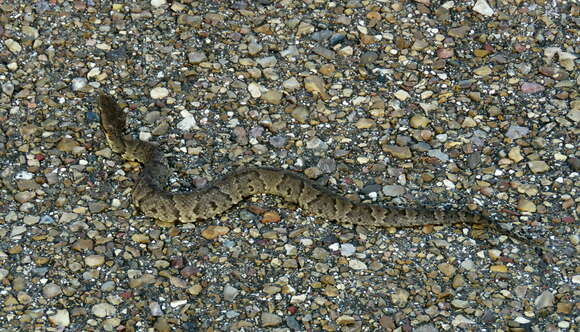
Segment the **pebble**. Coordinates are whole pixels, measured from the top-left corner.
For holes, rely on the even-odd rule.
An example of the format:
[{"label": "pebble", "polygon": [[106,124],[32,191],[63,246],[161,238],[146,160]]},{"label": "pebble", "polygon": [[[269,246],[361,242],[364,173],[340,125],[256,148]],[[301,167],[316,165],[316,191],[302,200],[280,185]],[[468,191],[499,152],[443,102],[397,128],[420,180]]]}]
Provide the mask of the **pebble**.
[{"label": "pebble", "polygon": [[544,91],[545,89],[543,85],[536,83],[535,83],[526,82],[521,85],[520,89],[523,93],[532,94]]},{"label": "pebble", "polygon": [[201,234],[204,238],[209,240],[213,240],[228,233],[230,229],[228,227],[222,226],[209,226],[203,230]]},{"label": "pebble", "polygon": [[55,314],[48,317],[51,324],[60,327],[68,327],[70,324],[70,317],[69,313],[67,309],[60,309],[62,310],[57,310]]},{"label": "pebble", "polygon": [[150,94],[151,98],[156,99],[161,99],[165,98],[169,95],[169,91],[167,88],[163,87],[154,87],[150,92]]},{"label": "pebble", "polygon": [[90,255],[84,258],[84,260],[86,265],[90,267],[97,267],[103,265],[105,262],[105,257],[101,255]]},{"label": "pebble", "polygon": [[61,287],[53,283],[48,283],[50,284],[46,284],[43,288],[43,296],[49,299],[54,298],[58,296],[62,293]]},{"label": "pebble", "polygon": [[494,10],[491,7],[487,2],[486,0],[477,0],[473,7],[473,10],[481,15],[490,17],[494,14]]},{"label": "pebble", "polygon": [[391,197],[396,197],[404,195],[404,194],[406,190],[404,186],[396,185],[385,185],[387,186],[383,186],[382,190],[385,195]]},{"label": "pebble", "polygon": [[71,85],[71,89],[74,91],[79,91],[86,87],[88,83],[88,81],[86,78],[82,77],[78,77],[73,79],[72,80]]},{"label": "pebble", "polygon": [[412,153],[408,147],[402,147],[394,145],[383,145],[382,147],[383,151],[388,153],[399,159],[408,159],[412,157]]},{"label": "pebble", "polygon": [[116,310],[114,306],[108,303],[100,303],[94,305],[91,310],[92,314],[100,318],[109,317],[116,314]]},{"label": "pebble", "polygon": [[191,51],[193,52],[189,52],[187,56],[188,58],[189,63],[197,65],[203,62],[207,61],[207,57],[205,53],[198,51]]},{"label": "pebble", "polygon": [[412,128],[425,128],[429,123],[430,122],[428,118],[422,115],[414,115],[410,120],[410,124]]},{"label": "pebble", "polygon": [[543,292],[534,300],[534,302],[535,308],[539,310],[548,307],[552,307],[554,304],[554,294],[547,290]]},{"label": "pebble", "polygon": [[282,92],[281,92],[277,90],[269,90],[264,93],[261,94],[261,98],[267,103],[271,104],[276,105],[280,104],[281,101],[283,96]]},{"label": "pebble", "polygon": [[274,327],[279,326],[282,322],[282,318],[275,314],[266,312],[262,312],[261,317],[262,327]]},{"label": "pebble", "polygon": [[4,43],[10,52],[14,53],[16,54],[21,52],[22,51],[22,47],[18,42],[14,40],[9,38],[4,41]]},{"label": "pebble", "polygon": [[529,163],[528,161],[528,166],[530,169],[534,174],[543,173],[549,170],[550,169],[547,163],[543,161],[530,161]]}]

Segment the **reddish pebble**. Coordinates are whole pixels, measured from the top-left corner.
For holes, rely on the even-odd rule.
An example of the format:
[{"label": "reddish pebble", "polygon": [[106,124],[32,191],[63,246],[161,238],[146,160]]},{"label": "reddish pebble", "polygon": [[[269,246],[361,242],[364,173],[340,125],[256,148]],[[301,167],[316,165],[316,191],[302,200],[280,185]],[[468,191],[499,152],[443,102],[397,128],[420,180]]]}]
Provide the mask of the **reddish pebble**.
[{"label": "reddish pebble", "polygon": [[566,216],[568,217],[563,217],[561,220],[562,222],[567,223],[575,223],[575,218],[570,216]]},{"label": "reddish pebble", "polygon": [[262,223],[276,223],[280,221],[281,219],[279,214],[273,211],[268,211],[264,213],[262,219]]},{"label": "reddish pebble", "polygon": [[289,306],[288,308],[288,312],[292,315],[296,314],[297,310],[298,310],[296,306]]},{"label": "reddish pebble", "polygon": [[437,50],[437,56],[442,59],[445,59],[450,58],[454,56],[454,50],[449,48],[442,48]]},{"label": "reddish pebble", "polygon": [[526,82],[521,85],[521,92],[531,94],[543,91],[545,89],[543,85],[536,83],[530,83]]},{"label": "reddish pebble", "polygon": [[36,154],[35,157],[36,160],[38,161],[42,161],[46,158],[45,157],[43,154]]}]

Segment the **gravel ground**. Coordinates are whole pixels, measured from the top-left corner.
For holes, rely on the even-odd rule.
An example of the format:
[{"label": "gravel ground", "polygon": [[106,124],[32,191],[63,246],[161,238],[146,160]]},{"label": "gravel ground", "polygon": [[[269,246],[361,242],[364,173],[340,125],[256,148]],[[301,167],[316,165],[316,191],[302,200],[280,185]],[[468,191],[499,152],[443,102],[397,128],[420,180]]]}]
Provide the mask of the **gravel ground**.
[{"label": "gravel ground", "polygon": [[[580,163],[578,145],[580,106],[578,65],[580,8],[576,1],[553,1],[319,0],[194,1],[0,0],[0,263],[0,331],[578,331],[580,324],[579,206]],[[123,161],[106,146],[98,122],[94,98],[101,90],[118,96],[129,115],[131,130],[143,140],[159,141],[173,164],[172,189],[201,186],[236,167],[266,165],[298,170],[352,198],[398,205],[422,205],[483,210],[507,228],[544,245],[541,250],[482,226],[461,225],[407,229],[379,229],[343,226],[316,219],[275,197],[257,196],[220,217],[199,224],[162,227],[138,214],[129,201],[131,189],[138,175],[138,165]]]}]

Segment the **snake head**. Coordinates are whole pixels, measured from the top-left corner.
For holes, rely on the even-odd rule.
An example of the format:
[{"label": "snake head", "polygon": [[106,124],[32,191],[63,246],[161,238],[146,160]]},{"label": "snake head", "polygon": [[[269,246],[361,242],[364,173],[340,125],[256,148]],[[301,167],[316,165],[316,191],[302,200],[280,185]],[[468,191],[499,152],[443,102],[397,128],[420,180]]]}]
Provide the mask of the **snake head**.
[{"label": "snake head", "polygon": [[97,103],[100,115],[100,119],[101,127],[109,143],[115,152],[120,152],[124,150],[124,146],[123,137],[126,130],[126,117],[120,106],[117,103],[111,96],[104,94],[100,94],[97,98]]}]

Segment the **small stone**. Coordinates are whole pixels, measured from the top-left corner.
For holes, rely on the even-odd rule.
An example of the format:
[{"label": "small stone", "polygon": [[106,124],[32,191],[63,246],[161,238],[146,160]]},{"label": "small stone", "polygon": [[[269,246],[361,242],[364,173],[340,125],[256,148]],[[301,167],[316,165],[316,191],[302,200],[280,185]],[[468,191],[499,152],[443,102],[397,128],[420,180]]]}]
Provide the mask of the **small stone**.
[{"label": "small stone", "polygon": [[12,39],[6,39],[4,43],[8,49],[10,51],[15,54],[17,54],[21,52],[22,50],[22,48],[20,44],[16,41]]},{"label": "small stone", "polygon": [[547,163],[543,161],[530,161],[529,163],[528,161],[528,166],[533,173],[535,174],[539,173],[543,173],[549,170],[550,169]]},{"label": "small stone", "polygon": [[261,95],[262,100],[263,100],[267,103],[276,105],[280,104],[281,100],[283,96],[282,92],[277,90],[269,90],[267,91]]},{"label": "small stone", "polygon": [[454,275],[456,271],[456,268],[452,265],[448,263],[442,263],[438,265],[438,268],[445,276],[450,277]]},{"label": "small stone", "polygon": [[277,315],[272,313],[262,312],[261,317],[262,327],[274,327],[280,325],[282,322],[282,318],[281,318]]},{"label": "small stone", "polygon": [[275,223],[280,222],[281,218],[279,214],[277,212],[273,211],[268,211],[263,214],[261,222],[264,223]]},{"label": "small stone", "polygon": [[508,129],[505,135],[510,138],[515,140],[521,138],[529,134],[529,129],[525,127],[515,125],[511,125]]},{"label": "small stone", "polygon": [[532,201],[522,198],[518,201],[517,209],[523,212],[532,212],[530,213],[536,212],[536,206]]},{"label": "small stone", "polygon": [[340,251],[341,255],[345,257],[349,257],[353,255],[356,251],[356,249],[353,244],[347,243],[342,245],[341,244]]},{"label": "small stone", "polygon": [[469,319],[462,315],[459,315],[453,319],[452,324],[452,325],[458,327],[456,326],[470,325],[475,324],[475,321]]},{"label": "small stone", "polygon": [[409,147],[402,147],[395,145],[383,145],[382,147],[383,151],[388,153],[399,159],[408,159],[412,157],[412,155],[411,151]]},{"label": "small stone", "polygon": [[367,268],[366,264],[363,262],[359,260],[355,259],[351,259],[350,261],[349,259],[349,267],[355,270],[366,270]]},{"label": "small stone", "polygon": [[355,124],[355,127],[359,129],[366,129],[375,127],[376,123],[373,119],[365,118],[361,118],[363,119],[359,119]]},{"label": "small stone", "polygon": [[518,145],[518,147],[511,148],[508,154],[508,157],[516,163],[520,161],[524,158],[521,154],[521,149]]},{"label": "small stone", "polygon": [[487,2],[488,1],[483,0],[479,0],[474,4],[473,9],[474,11],[484,16],[492,16],[494,13],[494,11]]},{"label": "small stone", "polygon": [[448,48],[442,48],[437,50],[437,56],[442,59],[445,59],[450,58],[454,56],[454,49]]},{"label": "small stone", "polygon": [[269,57],[264,57],[256,59],[256,62],[263,68],[273,68],[277,64],[277,60],[275,56],[267,56]]},{"label": "small stone", "polygon": [[220,236],[227,234],[229,232],[229,228],[224,226],[209,226],[201,232],[202,237],[206,239],[211,240],[215,239]]},{"label": "small stone", "polygon": [[328,99],[330,96],[327,94],[324,79],[318,76],[311,76],[313,75],[306,77],[304,80],[304,85],[306,90],[316,95],[318,95],[324,100]]},{"label": "small stone", "polygon": [[195,51],[188,53],[188,61],[193,64],[199,64],[207,60],[207,55],[206,57],[205,53],[198,51]]},{"label": "small stone", "polygon": [[537,297],[534,302],[535,307],[539,310],[548,307],[552,307],[554,304],[554,295],[548,290],[546,290]]},{"label": "small stone", "polygon": [[342,315],[337,318],[336,323],[341,326],[351,325],[355,323],[356,322],[354,318],[354,317],[346,315]]},{"label": "small stone", "polygon": [[456,308],[461,309],[467,308],[469,306],[469,302],[467,301],[456,299],[455,299],[451,301],[451,305]]},{"label": "small stone", "polygon": [[161,99],[165,98],[169,95],[169,91],[167,88],[163,87],[154,87],[150,92],[150,94],[151,98],[156,99]]},{"label": "small stone", "polygon": [[391,295],[391,300],[393,304],[401,308],[403,308],[407,305],[410,294],[406,289],[398,288],[397,288],[395,292]]},{"label": "small stone", "polygon": [[86,265],[90,267],[95,267],[103,265],[105,262],[105,257],[101,255],[92,255],[85,257],[85,259],[84,260]]},{"label": "small stone", "polygon": [[384,185],[382,189],[383,193],[387,196],[392,197],[396,197],[404,195],[405,191],[406,191],[405,187],[404,187],[400,185]]},{"label": "small stone", "polygon": [[88,80],[86,78],[82,77],[76,77],[78,78],[73,78],[71,82],[71,89],[74,91],[78,91],[83,89],[88,84]]},{"label": "small stone", "polygon": [[471,117],[466,117],[462,123],[461,126],[463,128],[473,128],[477,126],[477,122]]},{"label": "small stone", "polygon": [[62,293],[61,287],[53,283],[47,283],[43,288],[42,293],[43,291],[43,296],[49,299],[56,297]]},{"label": "small stone", "polygon": [[158,8],[166,4],[167,3],[166,0],[151,0],[150,3],[152,7],[157,8]]},{"label": "small stone", "polygon": [[520,90],[524,93],[528,94],[532,94],[540,92],[545,90],[544,86],[540,84],[536,83],[532,83],[526,82],[521,85]]},{"label": "small stone", "polygon": [[57,326],[62,327],[66,327],[70,325],[70,318],[68,310],[64,309],[61,310],[57,310],[56,314],[48,317],[51,324]]},{"label": "small stone", "polygon": [[488,66],[483,66],[474,70],[474,73],[479,76],[483,76],[484,77],[490,75],[492,72],[491,68]]},{"label": "small stone", "polygon": [[410,122],[411,127],[416,129],[419,128],[424,128],[429,124],[430,120],[426,117],[422,115],[416,114],[418,115],[415,115],[411,118],[409,124]]},{"label": "small stone", "polygon": [[15,225],[12,229],[10,235],[12,237],[14,237],[22,234],[26,232],[27,229],[25,225]]},{"label": "small stone", "polygon": [[508,270],[507,266],[503,265],[492,265],[490,268],[490,270],[491,272],[506,273],[508,272]]},{"label": "small stone", "polygon": [[93,306],[91,312],[96,316],[102,318],[113,315],[117,312],[116,311],[115,307],[108,303],[100,303]]},{"label": "small stone", "polygon": [[282,85],[283,88],[288,91],[292,91],[297,89],[301,86],[299,81],[294,77],[291,77],[283,82]]},{"label": "small stone", "polygon": [[302,106],[298,106],[292,110],[291,115],[294,119],[300,123],[304,123],[308,120],[309,116],[310,113],[309,113],[308,109]]},{"label": "small stone", "polygon": [[226,301],[231,301],[235,299],[239,293],[239,290],[228,284],[228,285],[225,286],[223,292],[223,296]]},{"label": "small stone", "polygon": [[403,101],[404,101],[411,97],[410,96],[409,93],[404,90],[398,90],[398,91],[394,93],[394,95],[398,100]]}]

